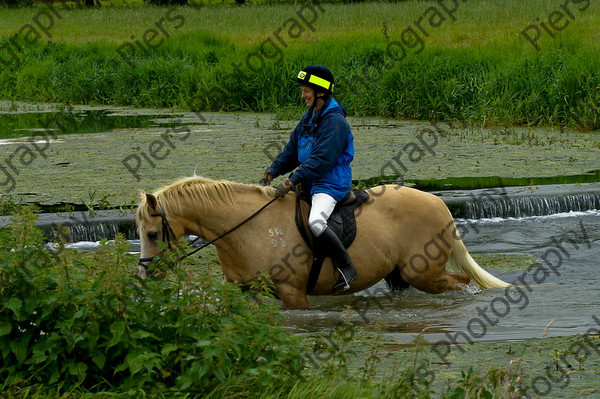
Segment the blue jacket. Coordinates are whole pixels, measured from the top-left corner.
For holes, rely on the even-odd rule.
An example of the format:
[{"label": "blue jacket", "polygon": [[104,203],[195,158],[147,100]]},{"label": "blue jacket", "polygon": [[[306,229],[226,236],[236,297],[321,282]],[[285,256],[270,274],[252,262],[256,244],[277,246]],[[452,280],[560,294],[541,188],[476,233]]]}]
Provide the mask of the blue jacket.
[{"label": "blue jacket", "polygon": [[276,177],[296,169],[290,179],[293,184],[303,183],[304,190],[312,195],[318,193],[325,193],[333,197],[336,201],[340,201],[347,194],[351,186],[352,172],[350,164],[354,156],[353,135],[345,118],[346,112],[342,105],[338,104],[333,98],[329,98],[325,103],[319,113],[313,118],[313,108],[308,109],[292,133],[289,141],[282,152],[266,171]]}]

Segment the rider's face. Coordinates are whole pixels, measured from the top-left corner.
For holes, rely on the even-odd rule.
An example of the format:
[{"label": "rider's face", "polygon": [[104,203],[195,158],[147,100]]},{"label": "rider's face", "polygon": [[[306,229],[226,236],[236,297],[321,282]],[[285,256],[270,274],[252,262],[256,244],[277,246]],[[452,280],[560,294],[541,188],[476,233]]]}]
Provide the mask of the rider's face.
[{"label": "rider's face", "polygon": [[305,100],[307,107],[311,107],[313,103],[315,97],[315,93],[313,89],[307,86],[301,86],[301,97]]}]

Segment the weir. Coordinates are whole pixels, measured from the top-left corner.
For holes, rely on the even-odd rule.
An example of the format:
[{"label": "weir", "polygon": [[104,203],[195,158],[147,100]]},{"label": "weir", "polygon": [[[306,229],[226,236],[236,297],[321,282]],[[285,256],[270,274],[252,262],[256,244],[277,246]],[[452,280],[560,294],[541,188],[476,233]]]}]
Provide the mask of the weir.
[{"label": "weir", "polygon": [[551,197],[547,197],[535,196],[518,198],[507,198],[490,201],[476,201],[467,203],[464,216],[463,217],[472,219],[491,218],[499,217],[504,218],[512,217],[516,218],[530,216],[542,216],[573,211],[584,211],[600,209],[600,193],[589,193],[585,194],[565,195]]},{"label": "weir", "polygon": [[567,212],[581,212],[600,209],[600,183],[583,183],[579,184],[547,185],[539,186],[504,187],[473,190],[456,190],[432,192],[442,198],[448,206],[454,217],[473,219],[492,218],[518,218],[532,216],[544,216]]},{"label": "weir", "polygon": [[[68,240],[72,242],[109,240],[114,239],[118,233],[123,234],[129,240],[138,238],[135,228],[135,216],[133,211],[122,212],[109,210],[105,211],[95,211],[93,216],[84,211],[76,212],[48,213],[38,214],[38,220],[36,225],[42,229],[45,237],[51,241],[56,241],[61,225],[66,229]],[[3,228],[10,222],[11,216],[4,216],[0,218],[0,228]]]},{"label": "weir", "polygon": [[[542,216],[574,211],[579,212],[593,210],[600,210],[600,183],[585,183],[581,184],[573,184],[515,187],[505,187],[471,190],[454,190],[431,192],[442,198],[449,208],[455,218],[479,219],[486,218],[519,218],[531,216]],[[113,211],[96,211],[93,216],[87,212],[39,213],[37,225],[44,231],[45,237],[51,241],[56,241],[59,224],[67,227],[69,242],[110,240],[114,239],[117,233],[121,233],[129,240],[137,239],[134,212],[130,210],[125,212]],[[0,228],[4,227],[10,222],[11,216],[0,217]]]}]

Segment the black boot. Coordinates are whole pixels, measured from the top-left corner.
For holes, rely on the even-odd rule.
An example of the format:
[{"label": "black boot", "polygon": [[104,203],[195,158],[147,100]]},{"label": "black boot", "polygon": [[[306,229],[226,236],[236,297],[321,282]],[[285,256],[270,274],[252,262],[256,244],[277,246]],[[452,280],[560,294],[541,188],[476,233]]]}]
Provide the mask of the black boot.
[{"label": "black boot", "polygon": [[327,227],[317,238],[319,246],[324,255],[331,257],[335,268],[341,273],[336,283],[334,284],[333,289],[335,291],[342,289],[348,289],[351,283],[356,280],[359,276],[350,259],[342,243],[335,233]]}]

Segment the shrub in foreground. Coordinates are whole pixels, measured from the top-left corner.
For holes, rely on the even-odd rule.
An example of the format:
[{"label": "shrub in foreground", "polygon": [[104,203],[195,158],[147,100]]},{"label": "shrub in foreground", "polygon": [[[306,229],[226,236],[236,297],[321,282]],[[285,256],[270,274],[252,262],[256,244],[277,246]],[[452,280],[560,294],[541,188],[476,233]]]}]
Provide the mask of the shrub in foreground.
[{"label": "shrub in foreground", "polygon": [[303,367],[294,336],[290,336],[279,326],[274,308],[251,299],[252,293],[243,293],[234,285],[222,284],[207,276],[191,276],[180,269],[169,272],[164,280],[141,280],[135,275],[136,258],[127,253],[128,243],[122,238],[103,244],[95,254],[83,254],[63,247],[50,251],[44,246],[41,232],[34,226],[35,216],[29,209],[16,216],[13,224],[0,232],[0,381],[4,381],[4,390],[22,386],[42,386],[50,391],[61,392],[78,389],[90,392],[108,391],[141,394],[184,392],[201,395],[235,385],[243,385],[247,391],[259,391],[271,385],[285,386],[295,382]]}]

